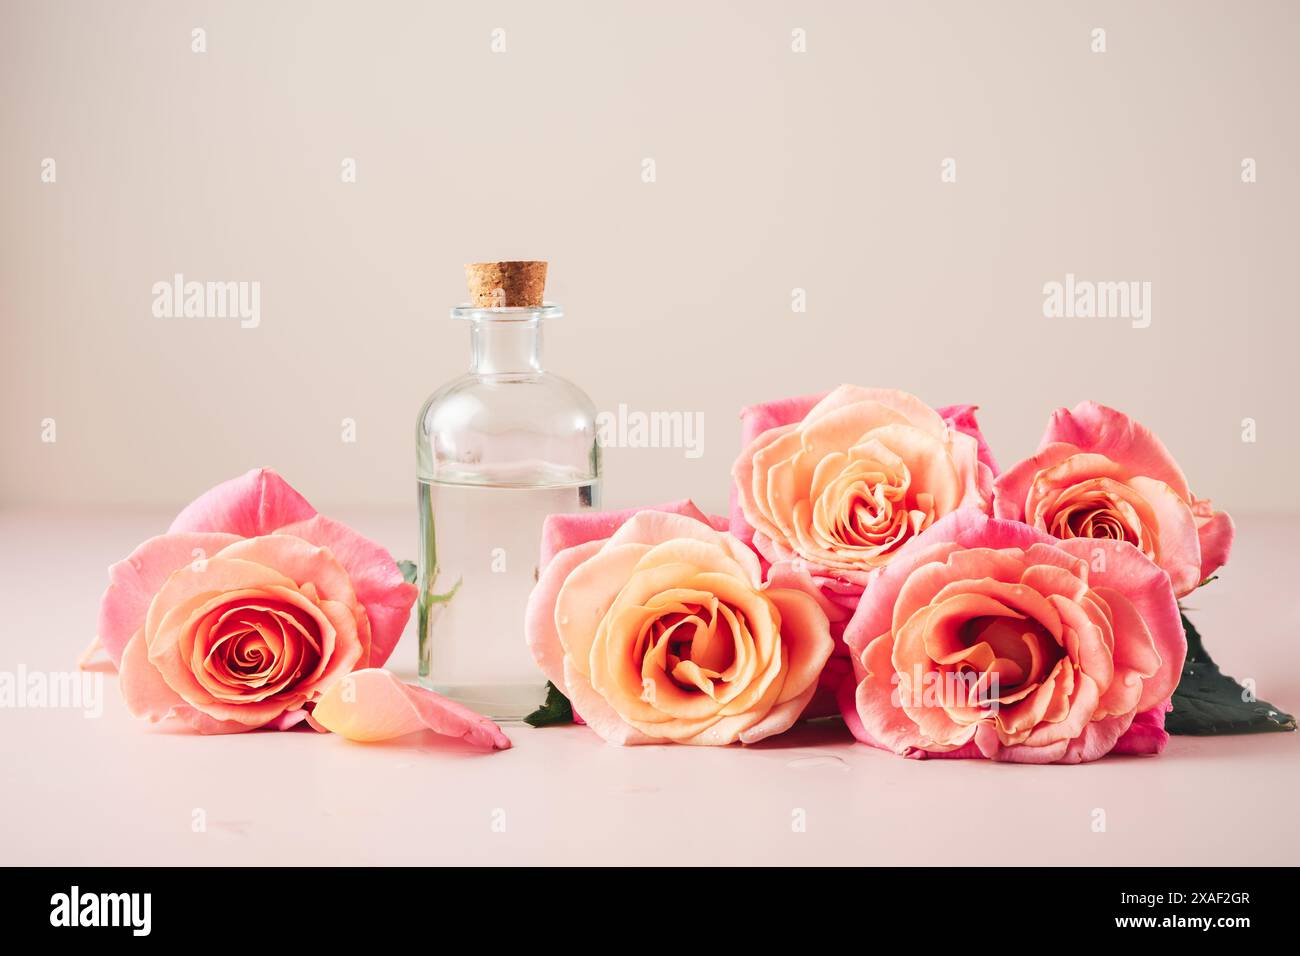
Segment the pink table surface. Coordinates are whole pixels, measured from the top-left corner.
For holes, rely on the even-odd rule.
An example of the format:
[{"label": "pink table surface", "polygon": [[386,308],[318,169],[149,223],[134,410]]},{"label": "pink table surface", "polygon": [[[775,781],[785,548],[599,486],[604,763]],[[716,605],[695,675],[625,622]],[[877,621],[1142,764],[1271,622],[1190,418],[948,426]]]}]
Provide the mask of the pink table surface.
[{"label": "pink table surface", "polygon": [[[1300,784],[1300,738],[1296,734],[1174,739],[1161,758],[1116,758],[1078,767],[1024,767],[969,761],[909,761],[852,743],[841,728],[805,728],[753,748],[611,747],[581,727],[536,729],[508,724],[513,750],[484,756],[422,735],[376,746],[310,733],[201,737],[150,729],[128,717],[108,675],[98,720],[72,710],[0,708],[0,864],[728,864],[1300,864],[1300,832],[1293,807]],[[168,523],[164,514],[63,514],[11,511],[0,514],[0,590],[5,626],[0,636],[0,671],[67,671],[90,638],[107,565]],[[1242,517],[1237,550],[1224,576],[1191,598],[1193,614],[1225,671],[1256,680],[1258,695],[1294,712],[1300,705],[1300,586],[1295,579],[1300,517]],[[404,513],[334,512],[403,556],[414,554],[413,521]],[[412,624],[393,658],[393,668],[411,678],[415,654]],[[1102,810],[1105,832],[1093,829]]]}]

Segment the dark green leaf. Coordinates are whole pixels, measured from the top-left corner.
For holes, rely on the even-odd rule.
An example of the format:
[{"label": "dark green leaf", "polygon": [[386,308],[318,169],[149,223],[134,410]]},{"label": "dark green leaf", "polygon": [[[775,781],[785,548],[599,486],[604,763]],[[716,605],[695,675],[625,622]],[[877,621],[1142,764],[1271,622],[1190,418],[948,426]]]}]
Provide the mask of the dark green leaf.
[{"label": "dark green leaf", "polygon": [[1170,734],[1202,736],[1296,730],[1295,718],[1265,701],[1257,700],[1241,685],[1232,678],[1222,673],[1206,651],[1201,636],[1184,613],[1182,619],[1188,645],[1188,651],[1181,680],[1172,697],[1173,711],[1166,716],[1166,728]]},{"label": "dark green leaf", "polygon": [[573,722],[573,717],[570,703],[563,693],[558,690],[553,683],[548,681],[546,699],[542,706],[524,718],[525,722],[534,727]]},{"label": "dark green leaf", "polygon": [[405,582],[414,584],[418,575],[418,569],[415,562],[408,560],[401,560],[397,562],[399,570],[402,572]]}]

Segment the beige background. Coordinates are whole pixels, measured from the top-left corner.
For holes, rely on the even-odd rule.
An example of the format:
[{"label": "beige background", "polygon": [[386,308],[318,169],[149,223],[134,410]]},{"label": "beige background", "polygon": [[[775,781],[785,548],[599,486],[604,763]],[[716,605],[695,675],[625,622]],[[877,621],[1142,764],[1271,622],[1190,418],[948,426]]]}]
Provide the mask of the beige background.
[{"label": "beige background", "polygon": [[[1,504],[57,507],[179,505],[207,486],[255,465],[274,465],[320,506],[405,505],[413,500],[413,421],[425,394],[466,366],[468,333],[445,314],[463,295],[462,261],[533,256],[552,260],[551,294],[569,313],[549,330],[547,365],[581,383],[600,407],[704,413],[704,456],[688,461],[681,450],[609,450],[605,501],[622,505],[691,495],[714,509],[724,506],[741,405],[852,382],[903,387],[936,404],[973,401],[1004,465],[1032,451],[1052,407],[1092,397],[1127,410],[1162,434],[1201,493],[1238,512],[1296,508],[1297,309],[1300,8],[1287,3],[999,4],[793,3],[491,4],[4,3],[0,21]],[[153,318],[151,286],[178,271],[190,279],[261,281],[261,323]],[[1042,284],[1065,277],[1152,282],[1152,327],[1138,330],[1122,319],[1044,319]],[[357,159],[358,183],[339,182],[343,157]],[[1108,52],[1090,53],[1091,28],[1106,28]],[[1242,158],[1257,159],[1258,183],[1241,183]],[[192,28],[207,29],[207,53],[190,52]],[[943,158],[957,159],[958,182],[940,183]],[[808,312],[791,313],[793,288],[807,289]],[[358,442],[340,441],[342,418],[357,420]],[[57,419],[57,443],[41,443],[43,418]],[[43,158],[57,160],[57,183],[40,182]],[[806,29],[807,53],[791,52],[792,29]],[[1240,440],[1245,417],[1257,419],[1258,442]],[[507,53],[491,53],[492,29],[505,29]],[[645,157],[656,160],[657,182],[640,181]]]}]

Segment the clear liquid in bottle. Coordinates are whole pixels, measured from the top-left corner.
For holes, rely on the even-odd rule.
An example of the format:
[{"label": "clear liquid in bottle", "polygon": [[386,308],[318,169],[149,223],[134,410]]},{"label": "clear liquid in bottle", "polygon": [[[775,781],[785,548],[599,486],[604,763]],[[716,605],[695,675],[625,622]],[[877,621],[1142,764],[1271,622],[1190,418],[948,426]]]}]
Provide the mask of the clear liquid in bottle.
[{"label": "clear liquid in bottle", "polygon": [[[545,263],[489,263],[466,267],[476,304],[452,309],[452,316],[470,322],[472,355],[470,371],[445,385],[428,398],[417,422],[417,466],[420,531],[418,620],[420,680],[423,684],[496,720],[518,720],[537,708],[545,698],[545,681],[525,641],[524,619],[528,597],[537,580],[542,525],[547,515],[598,508],[600,463],[595,407],[574,384],[541,369],[541,323],[562,314],[557,306],[540,302]],[[482,270],[508,287],[492,289],[488,306],[475,284],[475,270]],[[510,301],[519,288],[538,297],[518,306]]]},{"label": "clear liquid in bottle", "polygon": [[539,707],[545,695],[537,666],[524,640],[523,621],[528,596],[537,579],[541,527],[546,515],[592,508],[597,484],[591,479],[531,485],[467,484],[420,479],[419,488],[421,534],[426,550],[420,585],[419,624],[422,636],[420,669],[435,690],[495,719],[519,719]]}]

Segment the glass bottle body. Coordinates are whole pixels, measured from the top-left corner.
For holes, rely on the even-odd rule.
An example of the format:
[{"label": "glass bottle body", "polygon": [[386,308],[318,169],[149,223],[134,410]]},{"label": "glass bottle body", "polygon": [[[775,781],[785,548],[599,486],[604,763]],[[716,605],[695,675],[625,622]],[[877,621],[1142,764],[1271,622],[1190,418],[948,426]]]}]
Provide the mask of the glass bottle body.
[{"label": "glass bottle body", "polygon": [[576,385],[541,369],[542,322],[561,313],[550,305],[537,308],[455,308],[452,315],[470,322],[473,357],[470,371],[442,387],[427,400],[417,422],[417,461],[420,528],[418,622],[420,680],[427,686],[497,720],[519,720],[544,700],[544,681],[525,642],[523,620],[528,596],[537,579],[542,522],[547,514],[591,509],[599,505],[600,458],[594,405]]}]

